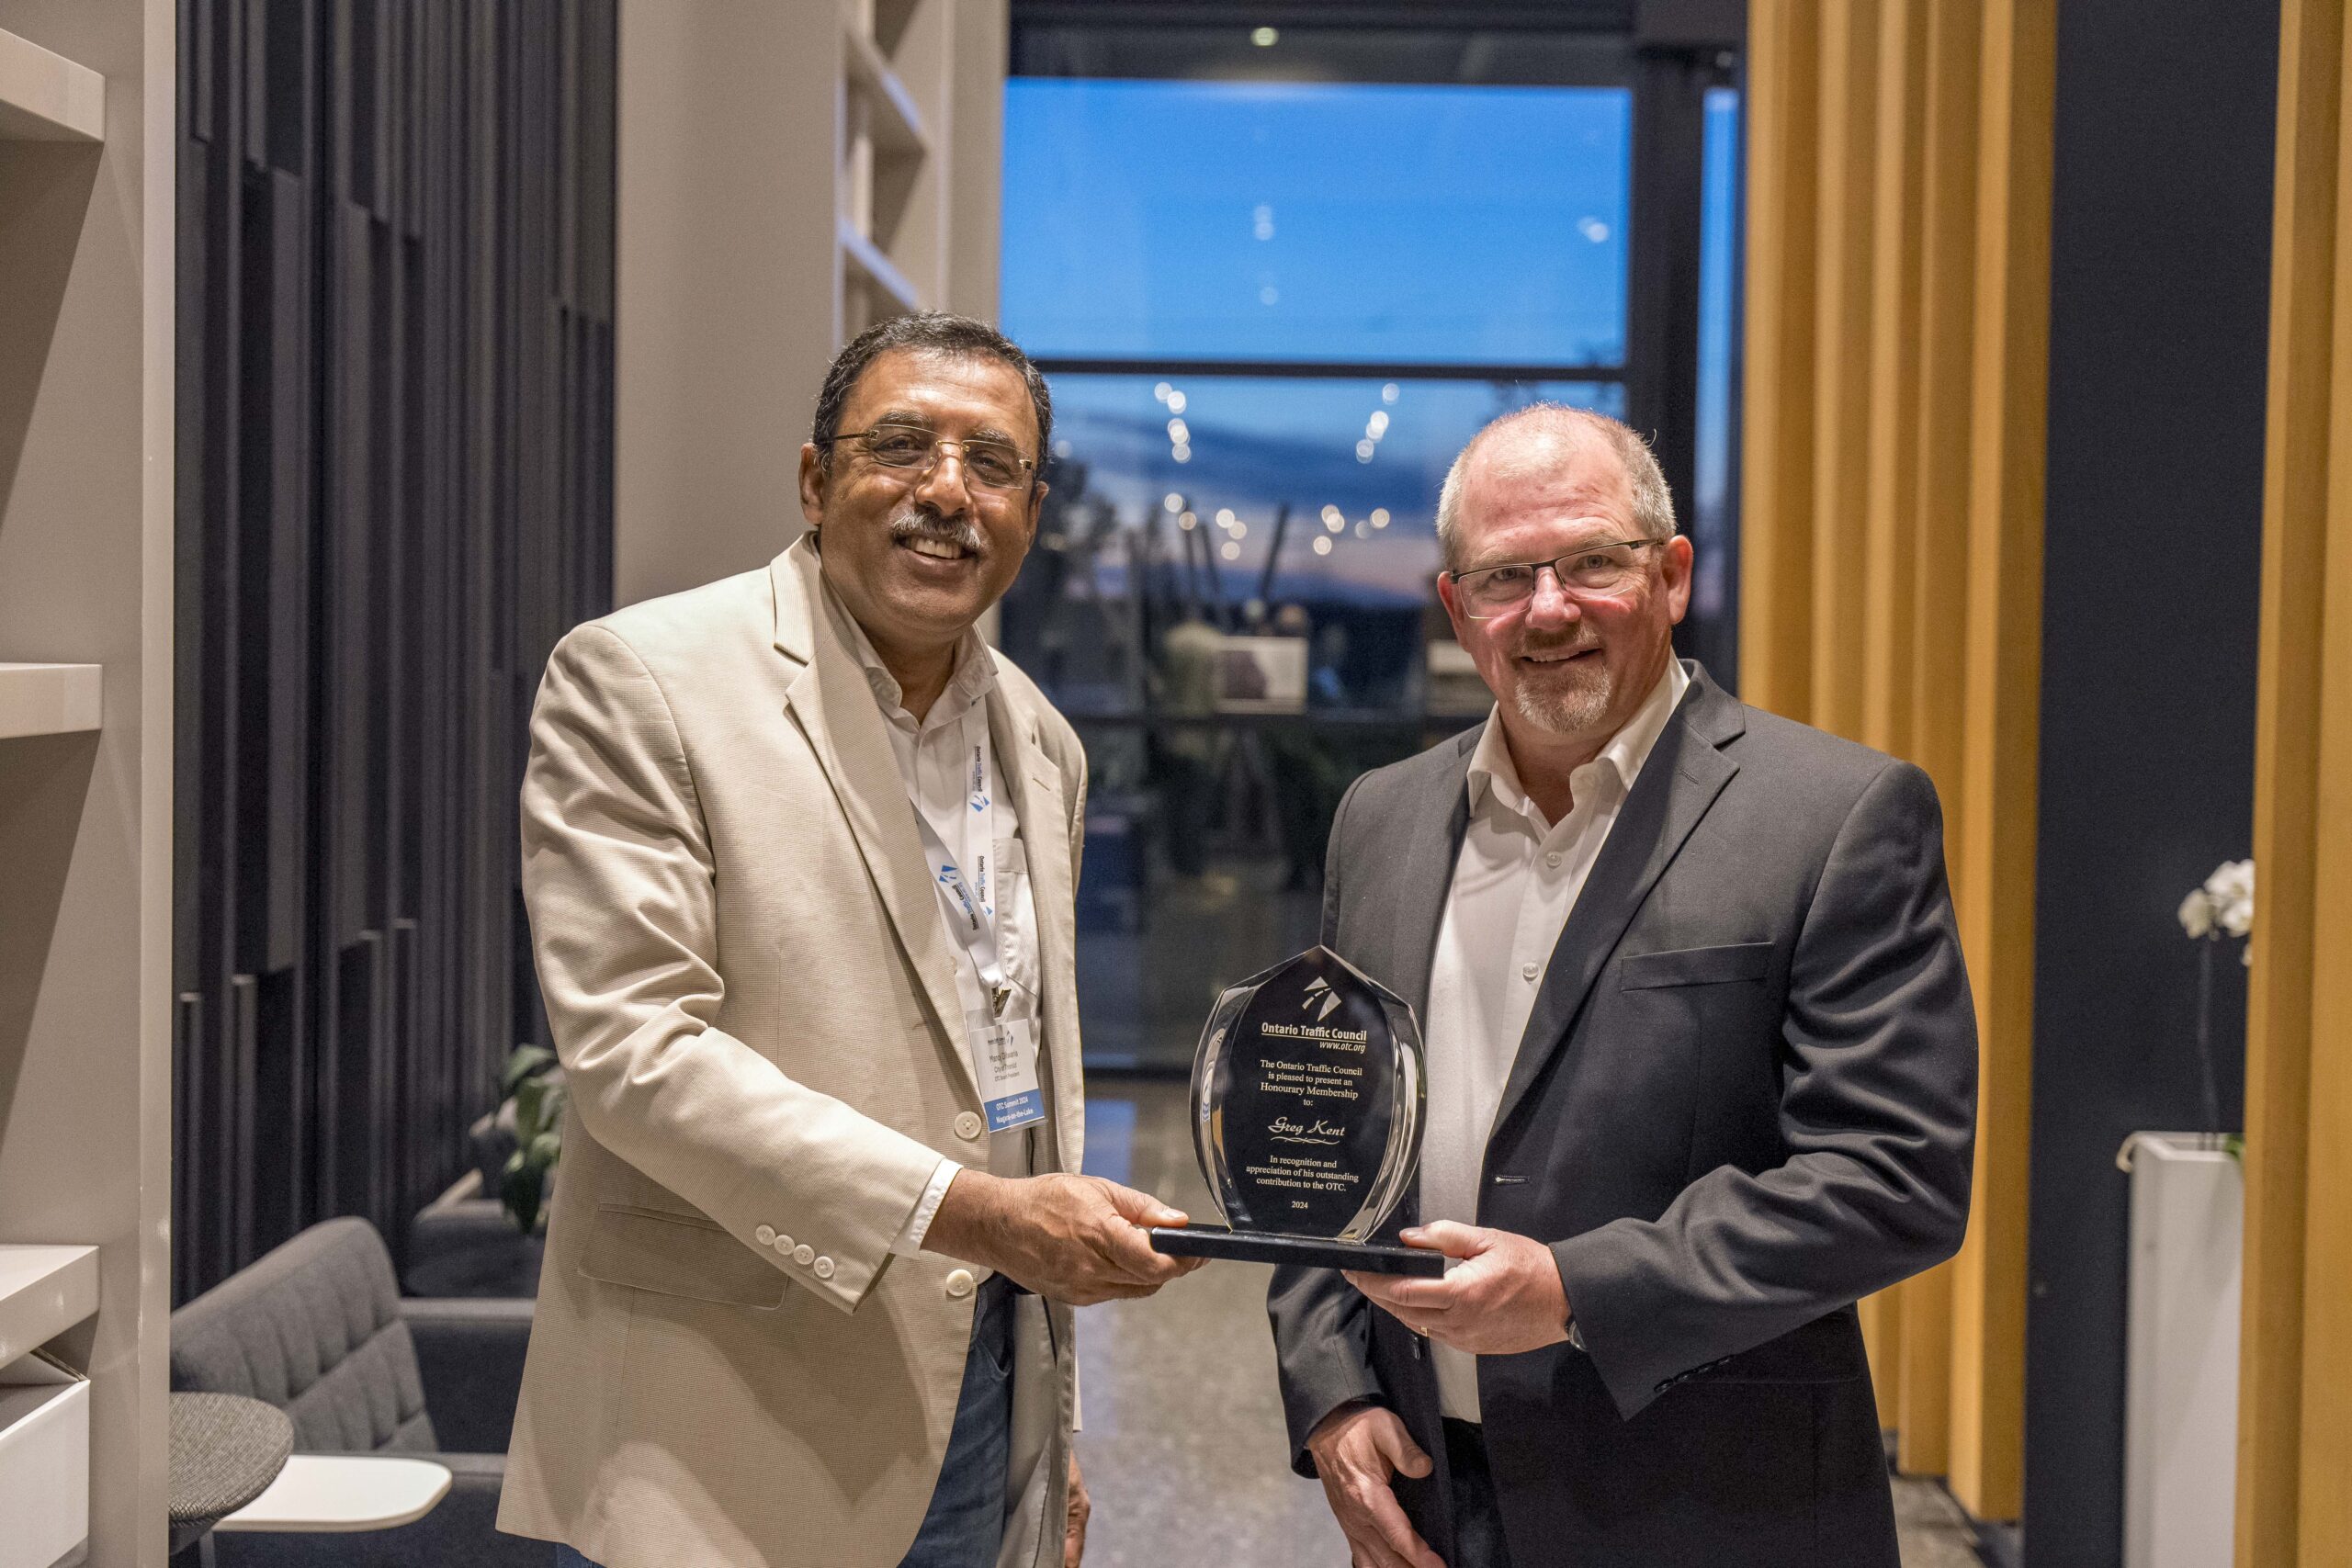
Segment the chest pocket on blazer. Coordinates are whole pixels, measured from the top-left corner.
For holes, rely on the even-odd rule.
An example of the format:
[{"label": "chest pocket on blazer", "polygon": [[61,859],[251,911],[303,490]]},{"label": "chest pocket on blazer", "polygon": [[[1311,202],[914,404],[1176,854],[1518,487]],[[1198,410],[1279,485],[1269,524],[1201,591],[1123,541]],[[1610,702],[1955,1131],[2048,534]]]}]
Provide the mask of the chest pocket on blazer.
[{"label": "chest pocket on blazer", "polygon": [[1620,963],[1620,987],[1625,990],[1762,979],[1766,976],[1773,943],[1755,942],[1627,955]]},{"label": "chest pocket on blazer", "polygon": [[599,1206],[578,1270],[587,1278],[660,1294],[763,1310],[779,1308],[792,1285],[784,1275],[716,1224],[699,1216],[610,1204]]}]

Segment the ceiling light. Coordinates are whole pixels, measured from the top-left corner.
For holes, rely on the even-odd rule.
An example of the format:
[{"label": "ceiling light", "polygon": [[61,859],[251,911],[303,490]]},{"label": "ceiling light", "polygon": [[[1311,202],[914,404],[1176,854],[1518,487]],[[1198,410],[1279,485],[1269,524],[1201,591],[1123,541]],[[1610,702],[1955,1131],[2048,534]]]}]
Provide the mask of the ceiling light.
[{"label": "ceiling light", "polygon": [[1217,523],[1222,526],[1232,526],[1236,521],[1236,513],[1229,508],[1221,508],[1216,514]]},{"label": "ceiling light", "polygon": [[1384,403],[1394,405],[1398,400],[1401,390],[1396,383],[1391,382],[1383,386],[1381,395]]},{"label": "ceiling light", "polygon": [[1262,26],[1254,29],[1250,36],[1253,44],[1261,48],[1273,47],[1279,40],[1279,32],[1275,28],[1269,26]]},{"label": "ceiling light", "polygon": [[1366,438],[1358,441],[1354,446],[1359,462],[1368,463],[1372,460],[1377,446],[1373,440]]},{"label": "ceiling light", "polygon": [[1319,536],[1315,537],[1312,543],[1313,552],[1319,556],[1328,556],[1333,548],[1332,540],[1327,536]]},{"label": "ceiling light", "polygon": [[1180,414],[1185,412],[1187,401],[1186,396],[1180,390],[1171,390],[1165,400],[1171,413]]},{"label": "ceiling light", "polygon": [[1172,446],[1170,456],[1172,460],[1179,464],[1188,464],[1192,456],[1190,446],[1181,444]]},{"label": "ceiling light", "polygon": [[1220,554],[1225,560],[1231,561],[1238,558],[1241,547],[1235,542],[1228,540],[1220,547]]},{"label": "ceiling light", "polygon": [[1165,496],[1163,502],[1163,509],[1171,514],[1183,511],[1183,497],[1178,492],[1171,491]]},{"label": "ceiling light", "polygon": [[1389,512],[1385,508],[1374,508],[1370,514],[1369,521],[1375,529],[1384,528],[1388,525],[1391,519]]}]

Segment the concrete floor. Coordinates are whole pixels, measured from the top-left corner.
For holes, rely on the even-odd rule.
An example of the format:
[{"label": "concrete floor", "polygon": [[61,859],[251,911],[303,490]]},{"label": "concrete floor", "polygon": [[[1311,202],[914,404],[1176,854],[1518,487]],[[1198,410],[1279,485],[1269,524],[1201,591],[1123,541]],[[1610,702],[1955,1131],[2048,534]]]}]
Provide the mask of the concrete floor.
[{"label": "concrete floor", "polygon": [[[1320,1487],[1290,1472],[1263,1304],[1266,1268],[1218,1262],[1146,1302],[1109,1303],[1081,1311],[1080,1338],[1085,1426],[1078,1445],[1095,1507],[1087,1560],[1090,1568],[1168,1568],[1180,1563],[1219,1568],[1345,1568],[1345,1547],[1322,1502]],[[1188,1141],[1182,1085],[1151,1080],[1097,1083],[1089,1106],[1088,1169],[1149,1191],[1196,1215],[1214,1217]],[[1900,1478],[1894,1487],[1905,1568],[1978,1568],[1968,1527],[1951,1500],[1930,1483]]]}]

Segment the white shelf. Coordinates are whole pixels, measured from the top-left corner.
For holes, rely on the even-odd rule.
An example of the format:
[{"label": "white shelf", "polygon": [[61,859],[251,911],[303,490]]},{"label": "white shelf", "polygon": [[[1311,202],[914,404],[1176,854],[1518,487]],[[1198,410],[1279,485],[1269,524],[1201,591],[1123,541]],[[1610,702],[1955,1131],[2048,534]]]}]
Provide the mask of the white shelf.
[{"label": "white shelf", "polygon": [[875,243],[844,220],[838,225],[839,243],[845,270],[854,278],[889,297],[905,311],[913,312],[924,307],[912,284]]},{"label": "white shelf", "polygon": [[89,1527],[91,1453],[88,1382],[83,1377],[40,1358],[28,1358],[0,1372],[0,1568],[51,1568],[85,1561]]},{"label": "white shelf", "polygon": [[106,84],[103,75],[0,28],[0,141],[31,141],[100,142],[104,141]]},{"label": "white shelf", "polygon": [[0,663],[0,739],[93,730],[101,727],[103,671],[98,664]]},{"label": "white shelf", "polygon": [[878,150],[927,155],[930,144],[913,99],[872,39],[852,21],[843,29],[844,67],[849,82],[870,105],[869,129]]},{"label": "white shelf", "polygon": [[85,1246],[37,1246],[0,1244],[0,1366],[6,1366],[96,1312],[98,1297],[97,1248]]}]

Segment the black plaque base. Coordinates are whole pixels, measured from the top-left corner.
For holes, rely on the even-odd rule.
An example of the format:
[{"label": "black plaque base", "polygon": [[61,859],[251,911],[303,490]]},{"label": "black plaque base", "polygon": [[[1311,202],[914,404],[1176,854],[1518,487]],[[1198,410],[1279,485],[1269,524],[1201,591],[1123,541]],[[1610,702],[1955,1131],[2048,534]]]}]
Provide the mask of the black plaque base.
[{"label": "black plaque base", "polygon": [[1223,1228],[1197,1225],[1180,1228],[1150,1229],[1152,1249],[1164,1255],[1347,1269],[1362,1272],[1441,1278],[1447,1260],[1443,1254],[1427,1249],[1255,1232],[1237,1232]]}]

